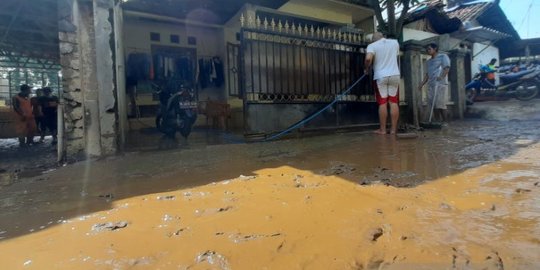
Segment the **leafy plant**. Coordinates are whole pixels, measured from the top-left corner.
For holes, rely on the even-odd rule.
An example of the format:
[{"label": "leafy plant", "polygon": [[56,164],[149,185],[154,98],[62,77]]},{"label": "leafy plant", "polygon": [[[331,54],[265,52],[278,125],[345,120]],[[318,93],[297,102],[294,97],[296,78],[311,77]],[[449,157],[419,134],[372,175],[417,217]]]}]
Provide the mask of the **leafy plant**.
[{"label": "leafy plant", "polygon": [[[378,25],[378,30],[383,33],[390,37],[397,38],[401,36],[404,21],[408,12],[412,6],[419,4],[422,0],[369,0],[368,3],[374,10],[377,19]],[[399,17],[396,16],[396,11],[400,12],[399,13]],[[386,12],[386,21],[384,16]]]}]

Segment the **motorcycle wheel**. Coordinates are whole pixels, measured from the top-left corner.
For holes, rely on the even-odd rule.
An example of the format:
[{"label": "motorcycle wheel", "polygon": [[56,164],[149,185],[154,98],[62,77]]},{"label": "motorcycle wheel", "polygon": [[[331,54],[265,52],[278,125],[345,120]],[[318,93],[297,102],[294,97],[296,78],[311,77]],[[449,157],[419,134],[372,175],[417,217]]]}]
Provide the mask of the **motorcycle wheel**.
[{"label": "motorcycle wheel", "polygon": [[471,105],[474,104],[474,101],[478,93],[476,89],[474,88],[470,88],[466,89],[466,103],[467,105]]},{"label": "motorcycle wheel", "polygon": [[176,135],[176,130],[174,128],[168,127],[170,128],[164,128],[162,131],[166,136],[172,139],[175,139]]},{"label": "motorcycle wheel", "polygon": [[164,116],[160,114],[161,115],[156,116],[156,126],[160,132],[164,133],[167,137],[174,139],[175,137],[176,130],[174,120],[170,119],[170,116]]},{"label": "motorcycle wheel", "polygon": [[515,93],[515,97],[519,100],[523,101],[527,101],[533,99],[538,93],[538,86],[530,82],[525,81],[520,85],[517,88]]},{"label": "motorcycle wheel", "polygon": [[184,118],[183,124],[181,128],[179,130],[180,134],[187,139],[187,138],[191,132],[193,126],[197,118],[197,115],[195,114],[190,114],[190,115]]},{"label": "motorcycle wheel", "polygon": [[187,138],[191,132],[191,125],[190,125],[186,123],[185,125],[184,123],[184,125],[179,131],[182,136],[187,139]]}]

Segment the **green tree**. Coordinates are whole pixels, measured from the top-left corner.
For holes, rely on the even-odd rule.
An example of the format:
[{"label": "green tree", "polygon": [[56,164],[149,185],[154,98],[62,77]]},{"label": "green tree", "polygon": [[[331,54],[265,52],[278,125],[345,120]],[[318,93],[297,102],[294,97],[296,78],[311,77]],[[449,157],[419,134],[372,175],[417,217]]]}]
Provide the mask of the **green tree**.
[{"label": "green tree", "polygon": [[[377,19],[378,25],[378,30],[383,33],[390,37],[399,38],[401,35],[404,21],[408,12],[412,6],[419,4],[422,0],[369,0],[368,2],[374,10]],[[401,9],[399,13],[399,17],[396,16],[396,10],[398,10]],[[386,21],[384,18],[384,13],[386,13]]]}]

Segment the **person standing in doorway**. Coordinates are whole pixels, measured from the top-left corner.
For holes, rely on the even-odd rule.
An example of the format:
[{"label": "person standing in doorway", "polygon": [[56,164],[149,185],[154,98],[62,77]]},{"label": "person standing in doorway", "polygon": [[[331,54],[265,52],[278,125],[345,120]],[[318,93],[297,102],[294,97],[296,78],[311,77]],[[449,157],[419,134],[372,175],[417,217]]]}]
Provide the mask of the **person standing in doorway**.
[{"label": "person standing in doorway", "polygon": [[421,91],[424,85],[428,82],[428,105],[430,109],[434,110],[434,116],[439,118],[441,122],[446,122],[446,112],[447,106],[446,106],[448,87],[448,75],[450,67],[450,59],[445,53],[439,53],[437,44],[431,43],[426,48],[427,53],[432,57],[427,62],[427,71],[421,84],[419,90]]},{"label": "person standing in doorway", "polygon": [[43,118],[43,113],[40,101],[40,99],[43,95],[43,91],[41,88],[36,90],[36,96],[29,98],[33,108],[33,114],[35,119],[36,125],[37,130],[36,131],[40,133],[40,138],[39,143],[42,143],[44,139],[45,134]]},{"label": "person standing in doorway", "polygon": [[380,125],[379,129],[374,132],[377,134],[387,134],[387,127],[388,107],[390,108],[391,122],[391,128],[390,133],[395,134],[397,130],[397,126],[399,117],[399,97],[398,93],[400,80],[400,72],[398,63],[399,51],[399,43],[394,39],[386,39],[381,33],[377,32],[373,34],[373,41],[367,48],[367,53],[365,61],[365,74],[367,74],[373,65],[374,77],[377,87],[376,93],[377,99]]},{"label": "person standing in doorway", "polygon": [[14,111],[18,114],[19,118],[16,128],[19,135],[19,145],[22,147],[35,143],[33,141],[34,134],[36,130],[36,123],[34,118],[33,109],[29,96],[30,96],[31,88],[25,84],[20,86],[20,93],[13,97],[13,107]]},{"label": "person standing in doorway", "polygon": [[43,90],[43,95],[40,99],[40,102],[43,113],[43,117],[44,133],[46,129],[50,132],[53,138],[52,144],[55,145],[57,142],[57,111],[59,99],[56,96],[52,95],[52,89],[49,87],[44,87]]}]

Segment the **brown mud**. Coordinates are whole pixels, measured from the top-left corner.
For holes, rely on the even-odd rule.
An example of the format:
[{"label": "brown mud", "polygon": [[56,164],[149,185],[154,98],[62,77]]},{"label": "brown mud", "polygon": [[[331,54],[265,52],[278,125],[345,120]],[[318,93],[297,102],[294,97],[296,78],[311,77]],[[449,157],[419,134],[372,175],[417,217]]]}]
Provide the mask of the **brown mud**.
[{"label": "brown mud", "polygon": [[388,136],[352,133],[264,143],[204,146],[186,146],[174,151],[132,153],[99,161],[82,162],[20,181],[0,189],[0,258],[4,269],[540,269],[540,121],[519,119],[511,121],[468,120],[455,122],[440,131],[425,131],[416,139],[401,140]]}]

